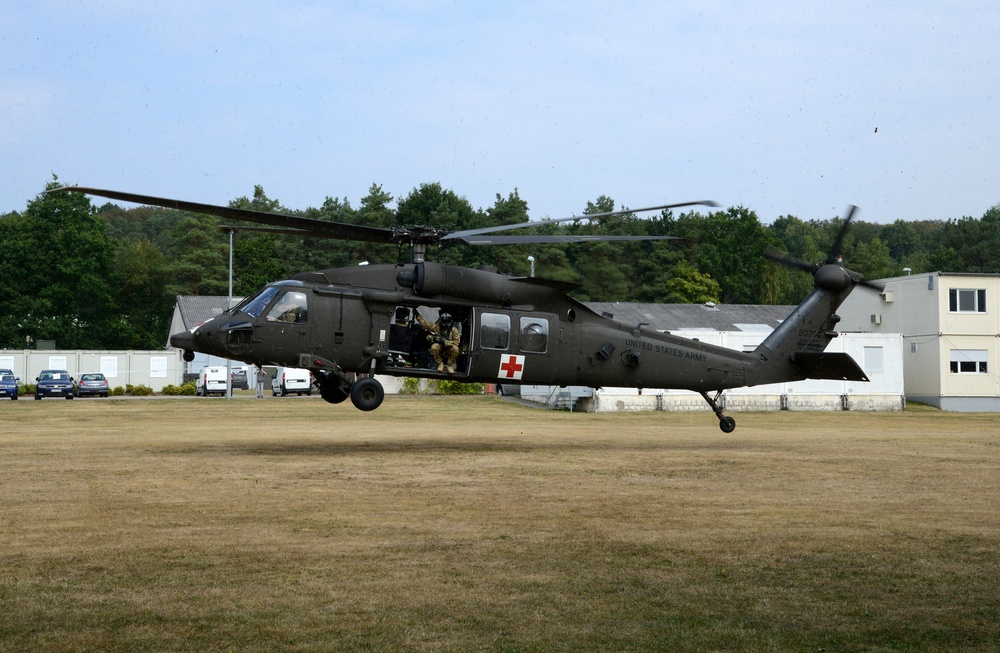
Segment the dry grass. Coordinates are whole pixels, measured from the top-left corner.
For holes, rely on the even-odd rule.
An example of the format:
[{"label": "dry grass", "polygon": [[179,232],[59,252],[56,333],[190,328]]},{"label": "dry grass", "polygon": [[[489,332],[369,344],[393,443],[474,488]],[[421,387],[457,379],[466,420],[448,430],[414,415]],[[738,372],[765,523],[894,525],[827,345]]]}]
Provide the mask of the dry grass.
[{"label": "dry grass", "polygon": [[567,414],[530,409],[491,398],[391,398],[373,414],[312,399],[5,401],[0,419],[0,651],[609,651],[992,651],[1000,647],[1000,457],[997,416],[947,414],[923,408],[900,414],[812,413],[737,414],[738,431],[722,435],[710,414]]}]

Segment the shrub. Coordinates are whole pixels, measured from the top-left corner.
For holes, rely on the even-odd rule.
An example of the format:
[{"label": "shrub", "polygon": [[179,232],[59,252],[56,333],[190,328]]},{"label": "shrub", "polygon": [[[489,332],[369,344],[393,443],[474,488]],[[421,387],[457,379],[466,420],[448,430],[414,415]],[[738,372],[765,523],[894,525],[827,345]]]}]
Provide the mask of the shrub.
[{"label": "shrub", "polygon": [[402,394],[414,395],[419,393],[420,383],[420,379],[413,377],[406,377],[402,379],[402,384],[400,392]]},{"label": "shrub", "polygon": [[439,394],[448,395],[466,395],[483,394],[485,386],[481,383],[464,383],[459,381],[448,379],[440,379],[437,384],[437,390]]},{"label": "shrub", "polygon": [[125,390],[126,389],[121,386],[117,386],[111,391],[111,395],[116,396],[121,396],[125,395]]},{"label": "shrub", "polygon": [[127,384],[125,390],[126,394],[129,394],[135,396],[149,396],[153,394],[153,390],[149,386],[143,385],[135,385]]},{"label": "shrub", "polygon": [[180,385],[168,384],[163,387],[161,393],[164,395],[174,396],[185,395],[194,395],[196,392],[195,381],[191,381]]}]

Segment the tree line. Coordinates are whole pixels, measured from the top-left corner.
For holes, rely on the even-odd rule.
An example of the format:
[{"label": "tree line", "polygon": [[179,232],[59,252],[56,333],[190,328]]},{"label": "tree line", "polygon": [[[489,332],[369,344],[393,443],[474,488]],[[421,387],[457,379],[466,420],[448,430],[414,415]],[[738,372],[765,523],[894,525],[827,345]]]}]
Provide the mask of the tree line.
[{"label": "tree line", "polygon": [[[28,201],[25,211],[0,214],[0,306],[0,348],[30,348],[37,340],[54,340],[60,349],[156,349],[164,347],[176,295],[224,295],[228,293],[229,237],[218,218],[153,207],[124,208],[112,203],[95,204],[90,197],[74,193],[41,194]],[[826,259],[842,218],[803,220],[789,214],[766,226],[744,206],[713,211],[664,212],[654,215],[625,214],[592,222],[540,223],[519,233],[677,236],[680,240],[486,246],[450,245],[427,253],[429,259],[460,266],[490,265],[502,272],[527,276],[532,256],[538,276],[580,285],[572,294],[582,301],[779,304],[796,304],[812,289],[809,275],[770,263],[761,254],[770,247],[811,263]],[[997,204],[979,218],[912,221],[898,220],[888,225],[856,221],[838,252],[848,266],[870,279],[931,271],[1000,272],[1000,208]],[[529,204],[515,189],[486,209],[475,209],[465,198],[437,183],[426,183],[397,199],[374,183],[355,208],[346,198],[327,197],[321,206],[296,211],[283,206],[257,185],[252,195],[231,200],[230,206],[369,226],[422,225],[455,230],[528,222]],[[407,260],[410,251],[387,245],[237,230],[233,250],[234,296],[248,295],[266,283],[303,271]],[[581,216],[621,209],[612,198],[602,195],[584,205]],[[45,190],[61,186],[55,176]]]}]

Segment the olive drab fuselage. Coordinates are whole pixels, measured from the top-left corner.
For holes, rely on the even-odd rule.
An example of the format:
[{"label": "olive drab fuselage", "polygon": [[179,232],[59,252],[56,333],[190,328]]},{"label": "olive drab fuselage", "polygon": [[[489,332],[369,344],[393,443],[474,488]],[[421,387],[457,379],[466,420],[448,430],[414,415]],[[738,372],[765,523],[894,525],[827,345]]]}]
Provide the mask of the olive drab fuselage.
[{"label": "olive drab fuselage", "polygon": [[[172,335],[171,345],[191,351],[200,351],[253,364],[310,368],[321,379],[330,374],[349,386],[351,374],[446,378],[467,382],[514,382],[530,384],[684,389],[705,392],[762,383],[808,378],[801,366],[790,362],[824,350],[836,321],[828,319],[851,288],[835,292],[818,288],[772,337],[752,353],[740,352],[654,330],[645,324],[628,325],[596,313],[564,293],[561,284],[540,279],[507,276],[488,269],[472,269],[423,262],[410,264],[361,266],[305,273],[271,285],[229,311],[188,332]],[[440,372],[429,357],[428,333],[418,325],[417,313],[432,322],[442,310],[451,314],[461,333],[460,352],[454,373]],[[285,307],[297,305],[300,311],[290,318]]]},{"label": "olive drab fuselage", "polygon": [[[691,389],[698,391],[742,386],[755,358],[751,355],[656,331],[647,325],[627,325],[598,314],[564,294],[557,284],[533,278],[509,277],[490,270],[470,269],[425,262],[413,264],[363,266],[307,273],[273,284],[229,311],[188,332],[172,336],[172,345],[253,364],[301,367],[320,372],[447,378],[467,382],[517,382],[529,384]],[[433,321],[441,311],[451,313],[461,333],[459,358],[453,374],[442,373],[427,360],[428,334],[416,321],[417,313]],[[288,318],[282,306],[302,303],[298,317]],[[283,301],[291,293],[297,301]]]}]

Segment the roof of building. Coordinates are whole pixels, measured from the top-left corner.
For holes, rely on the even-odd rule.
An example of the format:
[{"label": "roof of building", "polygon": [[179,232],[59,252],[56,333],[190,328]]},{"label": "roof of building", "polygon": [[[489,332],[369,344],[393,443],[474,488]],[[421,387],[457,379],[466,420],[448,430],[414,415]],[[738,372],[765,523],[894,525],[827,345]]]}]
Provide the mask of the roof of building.
[{"label": "roof of building", "polygon": [[[617,321],[630,325],[647,324],[659,330],[709,329],[715,331],[771,331],[790,314],[795,306],[783,305],[676,304],[609,302],[588,302],[587,306],[599,314],[609,314]],[[187,330],[224,312],[229,305],[227,296],[177,296],[177,308]],[[243,297],[233,297],[233,306],[241,301]]]},{"label": "roof of building", "polygon": [[703,304],[671,304],[608,302],[587,302],[588,307],[600,314],[609,314],[617,321],[628,324],[646,323],[655,329],[669,331],[701,328],[716,331],[770,331],[777,327],[791,312],[796,307],[788,305],[736,305],[707,303]]},{"label": "roof of building", "polygon": [[[177,310],[180,314],[185,329],[190,329],[224,312],[229,306],[229,298],[225,296],[183,296],[177,296],[176,305]],[[242,301],[243,297],[233,297],[233,306]]]}]

